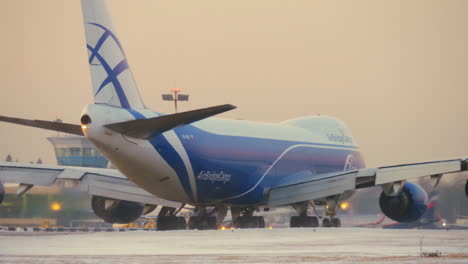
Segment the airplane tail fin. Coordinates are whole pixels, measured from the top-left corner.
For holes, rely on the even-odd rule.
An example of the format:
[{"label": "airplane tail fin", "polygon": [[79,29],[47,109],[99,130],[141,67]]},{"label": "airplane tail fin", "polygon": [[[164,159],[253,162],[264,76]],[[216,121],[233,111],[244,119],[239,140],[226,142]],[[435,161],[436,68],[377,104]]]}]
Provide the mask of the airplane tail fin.
[{"label": "airplane tail fin", "polygon": [[90,66],[93,88],[94,102],[98,104],[105,104],[123,108],[141,109],[145,108],[128,64],[124,51],[116,34],[104,0],[81,0],[88,53],[89,56],[88,61]]}]

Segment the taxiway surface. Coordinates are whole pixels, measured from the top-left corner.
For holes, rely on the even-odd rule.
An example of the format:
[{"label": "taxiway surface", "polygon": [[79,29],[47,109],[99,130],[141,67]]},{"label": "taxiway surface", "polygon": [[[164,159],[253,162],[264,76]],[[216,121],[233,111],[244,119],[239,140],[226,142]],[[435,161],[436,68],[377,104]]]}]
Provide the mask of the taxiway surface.
[{"label": "taxiway surface", "polygon": [[[359,228],[315,228],[283,229],[206,231],[181,231],[153,232],[141,231],[114,233],[68,233],[6,232],[0,232],[0,263],[122,263],[261,263],[429,263],[468,263],[468,230],[390,230]],[[441,252],[441,257],[420,257],[421,245],[424,252]]]}]

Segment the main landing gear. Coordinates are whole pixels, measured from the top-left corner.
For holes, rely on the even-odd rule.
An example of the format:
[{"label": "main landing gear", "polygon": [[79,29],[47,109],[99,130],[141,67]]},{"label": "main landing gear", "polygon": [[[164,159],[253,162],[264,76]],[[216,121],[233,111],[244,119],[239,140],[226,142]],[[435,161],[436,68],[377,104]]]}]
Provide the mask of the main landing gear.
[{"label": "main landing gear", "polygon": [[291,228],[304,227],[318,227],[319,225],[319,220],[317,216],[308,216],[308,214],[309,202],[301,202],[303,203],[298,203],[293,205],[293,207],[299,214],[299,216],[292,216],[290,222],[290,226]]},{"label": "main landing gear", "polygon": [[[318,214],[313,203],[305,202],[297,203],[292,206],[298,212],[299,216],[292,216],[290,222],[290,228],[307,227],[319,227],[320,225],[319,218],[316,216],[308,216],[309,204],[314,209],[315,215],[319,215]],[[337,199],[333,198],[325,200],[327,201],[324,204],[327,210],[325,214],[329,217],[322,220],[322,227],[341,227],[341,223],[340,219],[335,217],[336,215]]]},{"label": "main landing gear", "polygon": [[299,216],[292,216],[291,219],[290,223],[290,227],[294,228],[297,227],[318,227],[319,225],[319,221],[318,217],[314,216],[301,215]]},{"label": "main landing gear", "polygon": [[255,211],[255,208],[250,207],[244,208],[235,207],[231,207],[231,213],[233,221],[234,226],[237,228],[265,228],[265,222],[263,216],[253,216],[253,212]]},{"label": "main landing gear", "polygon": [[[195,216],[191,216],[189,220],[188,226],[191,230],[195,229],[202,230],[216,230],[219,225],[220,227],[226,215],[227,211],[227,207],[215,207],[208,213],[206,207],[199,206],[194,209]],[[176,208],[164,207],[160,210],[158,217],[157,226],[157,230],[163,231],[168,230],[185,230],[187,227],[186,221],[184,217],[176,217],[177,213],[184,207],[184,205],[176,211]]]},{"label": "main landing gear", "polygon": [[161,231],[172,230],[185,230],[186,228],[186,222],[184,217],[177,217],[176,215],[183,207],[183,206],[178,210],[176,212],[176,208],[166,207],[162,207],[158,215],[157,226],[157,230]]},{"label": "main landing gear", "polygon": [[198,215],[192,216],[190,217],[189,222],[189,229],[194,230],[194,229],[203,230],[216,230],[218,225],[217,224],[217,218],[216,216],[212,216],[214,213],[218,211],[218,208],[214,208],[211,212],[207,212],[206,207],[196,207],[194,211]]}]

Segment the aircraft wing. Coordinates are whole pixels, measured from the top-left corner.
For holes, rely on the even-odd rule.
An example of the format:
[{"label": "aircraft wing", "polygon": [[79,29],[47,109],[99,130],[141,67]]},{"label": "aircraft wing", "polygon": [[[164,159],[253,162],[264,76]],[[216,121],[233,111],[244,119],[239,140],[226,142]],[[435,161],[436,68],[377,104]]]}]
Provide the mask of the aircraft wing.
[{"label": "aircraft wing", "polygon": [[271,207],[285,205],[328,197],[357,189],[371,187],[378,185],[388,186],[390,188],[397,188],[399,183],[406,180],[427,176],[431,177],[431,181],[433,186],[437,185],[440,179],[443,174],[458,172],[468,170],[468,159],[457,159],[400,165],[356,170],[326,174],[304,174],[300,177],[291,177],[291,180],[287,180],[280,185],[275,187],[270,190],[267,204]]},{"label": "aircraft wing", "polygon": [[0,181],[4,182],[19,183],[17,194],[20,195],[27,191],[35,185],[48,186],[58,183],[62,183],[66,186],[73,186],[84,192],[94,195],[113,199],[130,201],[148,204],[165,206],[177,208],[181,206],[181,203],[165,200],[155,196],[147,192],[136,185],[115,169],[102,169],[82,167],[52,166],[50,165],[0,162]]}]

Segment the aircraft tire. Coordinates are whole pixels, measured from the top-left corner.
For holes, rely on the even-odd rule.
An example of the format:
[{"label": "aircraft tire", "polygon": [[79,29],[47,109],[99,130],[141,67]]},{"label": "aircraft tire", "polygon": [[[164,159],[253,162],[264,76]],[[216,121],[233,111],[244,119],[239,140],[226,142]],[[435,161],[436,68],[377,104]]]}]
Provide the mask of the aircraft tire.
[{"label": "aircraft tire", "polygon": [[265,228],[265,222],[263,217],[261,216],[241,216],[237,218],[236,225],[237,228]]},{"label": "aircraft tire", "polygon": [[304,227],[317,227],[319,226],[319,222],[317,217],[315,216],[292,216],[290,222],[290,226],[291,228]]},{"label": "aircraft tire", "polygon": [[318,217],[314,216],[312,216],[311,218],[312,226],[310,227],[319,227],[319,221]]},{"label": "aircraft tire", "polygon": [[201,230],[217,230],[216,217],[209,217],[195,216],[191,216],[189,220],[189,229],[192,230],[196,229]]},{"label": "aircraft tire", "polygon": [[331,227],[331,223],[329,218],[324,218],[322,222],[322,227]]},{"label": "aircraft tire", "polygon": [[333,218],[330,223],[330,226],[333,227],[341,227],[341,222],[339,218]]},{"label": "aircraft tire", "polygon": [[177,230],[185,230],[187,226],[186,221],[184,217],[177,217],[177,222],[176,220],[177,224],[176,224],[177,226]]},{"label": "aircraft tire", "polygon": [[178,228],[178,221],[181,221],[174,215],[170,215],[172,216],[166,216],[158,217],[157,222],[157,230],[160,231],[177,230]]},{"label": "aircraft tire", "polygon": [[290,228],[295,228],[299,227],[299,222],[298,224],[299,220],[298,222],[299,219],[298,218],[300,217],[296,216],[292,216],[290,220]]},{"label": "aircraft tire", "polygon": [[189,229],[192,230],[197,229],[198,225],[199,227],[198,221],[199,223],[199,217],[197,216],[191,216],[189,219]]}]

